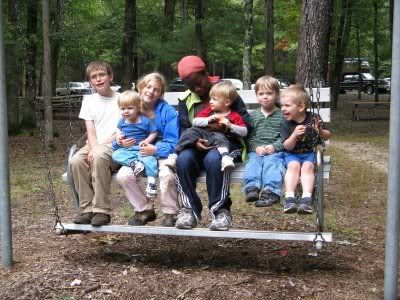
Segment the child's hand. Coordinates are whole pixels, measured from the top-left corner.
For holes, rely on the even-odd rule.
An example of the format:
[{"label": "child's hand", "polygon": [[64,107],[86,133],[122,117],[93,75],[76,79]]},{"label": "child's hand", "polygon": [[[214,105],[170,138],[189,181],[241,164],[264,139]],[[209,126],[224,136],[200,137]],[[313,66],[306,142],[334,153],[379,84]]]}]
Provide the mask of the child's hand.
[{"label": "child's hand", "polygon": [[273,145],[268,145],[264,147],[267,154],[270,155],[274,153],[275,153],[275,147],[274,149]]},{"label": "child's hand", "polygon": [[315,131],[318,132],[322,129],[323,125],[323,122],[320,118],[318,121],[314,122],[312,126]]},{"label": "child's hand", "polygon": [[304,125],[297,125],[293,133],[292,132],[292,136],[296,138],[297,140],[301,139],[304,135],[306,131],[306,126]]},{"label": "child's hand", "polygon": [[263,146],[259,146],[255,148],[255,152],[260,156],[265,156],[267,154],[266,147]]},{"label": "child's hand", "polygon": [[134,145],[136,141],[134,138],[127,138],[121,133],[122,134],[117,134],[116,139],[117,144],[122,147],[130,147]]},{"label": "child's hand", "polygon": [[208,118],[208,123],[210,124],[218,122],[218,117],[217,115],[213,115],[209,117]]},{"label": "child's hand", "polygon": [[146,147],[147,145],[148,144],[144,141],[142,141],[138,144],[140,148],[141,147]]},{"label": "child's hand", "polygon": [[220,117],[219,124],[221,125],[223,124],[224,125],[228,128],[232,127],[231,126],[231,122],[229,121],[230,120],[224,117],[222,117],[221,119]]}]

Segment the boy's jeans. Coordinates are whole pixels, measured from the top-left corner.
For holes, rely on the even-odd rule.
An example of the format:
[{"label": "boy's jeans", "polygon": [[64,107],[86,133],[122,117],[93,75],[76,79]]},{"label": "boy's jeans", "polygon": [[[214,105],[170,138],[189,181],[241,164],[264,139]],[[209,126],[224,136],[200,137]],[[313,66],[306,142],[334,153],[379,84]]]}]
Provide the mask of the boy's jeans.
[{"label": "boy's jeans", "polygon": [[277,195],[281,196],[282,185],[282,181],[285,170],[283,156],[283,152],[278,152],[270,155],[260,156],[256,152],[251,152],[248,154],[249,158],[246,164],[243,176],[243,192],[245,192],[246,188],[252,186],[262,189],[271,191]]},{"label": "boy's jeans", "polygon": [[131,166],[132,162],[140,161],[144,164],[145,168],[145,176],[158,177],[158,170],[157,159],[153,156],[142,156],[139,151],[139,146],[134,146],[130,148],[120,148],[115,151],[112,156],[114,162],[124,166]]}]

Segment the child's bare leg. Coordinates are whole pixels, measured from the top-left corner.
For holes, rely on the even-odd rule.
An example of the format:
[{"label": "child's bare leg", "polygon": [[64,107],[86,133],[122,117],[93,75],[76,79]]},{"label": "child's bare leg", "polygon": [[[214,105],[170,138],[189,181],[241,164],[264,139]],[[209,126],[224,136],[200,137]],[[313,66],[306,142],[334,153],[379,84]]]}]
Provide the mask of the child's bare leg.
[{"label": "child's bare leg", "polygon": [[301,167],[301,181],[303,192],[304,193],[308,193],[312,194],[312,193],[314,189],[314,164],[310,162],[306,161]]},{"label": "child's bare leg", "polygon": [[296,188],[299,181],[301,167],[299,162],[295,161],[293,161],[288,164],[286,173],[285,178],[285,188],[286,192],[294,192]]}]

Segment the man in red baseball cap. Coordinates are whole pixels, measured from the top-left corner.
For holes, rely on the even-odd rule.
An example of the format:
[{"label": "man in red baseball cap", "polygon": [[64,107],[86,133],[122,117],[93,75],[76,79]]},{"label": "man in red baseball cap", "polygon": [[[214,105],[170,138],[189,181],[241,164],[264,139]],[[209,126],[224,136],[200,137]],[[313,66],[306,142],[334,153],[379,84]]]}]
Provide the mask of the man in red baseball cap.
[{"label": "man in red baseball cap", "polygon": [[[232,217],[230,211],[231,204],[232,204],[229,193],[229,172],[221,172],[221,156],[217,149],[209,147],[206,140],[199,139],[196,144],[196,148],[191,148],[183,150],[178,156],[176,162],[176,172],[182,200],[182,208],[175,226],[180,229],[190,229],[196,227],[201,217],[202,205],[201,200],[196,191],[196,179],[199,175],[201,170],[205,170],[207,178],[207,189],[209,204],[208,204],[212,218],[210,230],[228,230],[232,225]],[[178,70],[179,76],[182,80],[189,88],[179,100],[178,109],[181,132],[192,126],[194,117],[202,110],[209,105],[210,98],[209,93],[213,84],[219,81],[219,77],[210,77],[206,69],[206,65],[200,57],[191,55],[183,57],[178,64]],[[248,128],[249,116],[243,101],[239,96],[230,108],[239,113],[243,118]],[[238,145],[231,154],[232,158],[236,155],[240,156],[242,145]]]}]

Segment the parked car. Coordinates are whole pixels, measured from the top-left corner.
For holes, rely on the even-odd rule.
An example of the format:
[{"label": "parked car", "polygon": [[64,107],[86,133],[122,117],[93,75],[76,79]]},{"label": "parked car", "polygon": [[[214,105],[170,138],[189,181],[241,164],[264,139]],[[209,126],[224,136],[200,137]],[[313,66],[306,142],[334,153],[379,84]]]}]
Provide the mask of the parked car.
[{"label": "parked car", "polygon": [[112,90],[117,92],[121,92],[122,90],[120,85],[115,85],[115,84],[111,86],[111,88]]},{"label": "parked car", "polygon": [[237,79],[228,78],[224,78],[223,80],[222,78],[222,81],[226,81],[231,82],[235,87],[236,85],[237,90],[243,90],[243,82],[241,80]]},{"label": "parked car", "polygon": [[56,89],[56,95],[58,96],[62,96],[70,94],[91,94],[92,92],[89,82],[65,82],[67,83],[63,83],[57,88]]},{"label": "parked car", "polygon": [[173,79],[172,79],[168,90],[171,92],[180,92],[185,91],[189,88],[188,87],[180,78],[175,78]]},{"label": "parked car", "polygon": [[[343,75],[342,80],[340,84],[340,92],[343,93],[353,90],[358,90],[359,84],[359,73],[355,74],[347,74]],[[369,73],[361,73],[362,76],[361,89],[364,93],[371,94],[375,93],[375,79],[373,75]],[[384,79],[378,79],[378,92],[383,92],[385,93],[390,91],[390,85]]]}]

